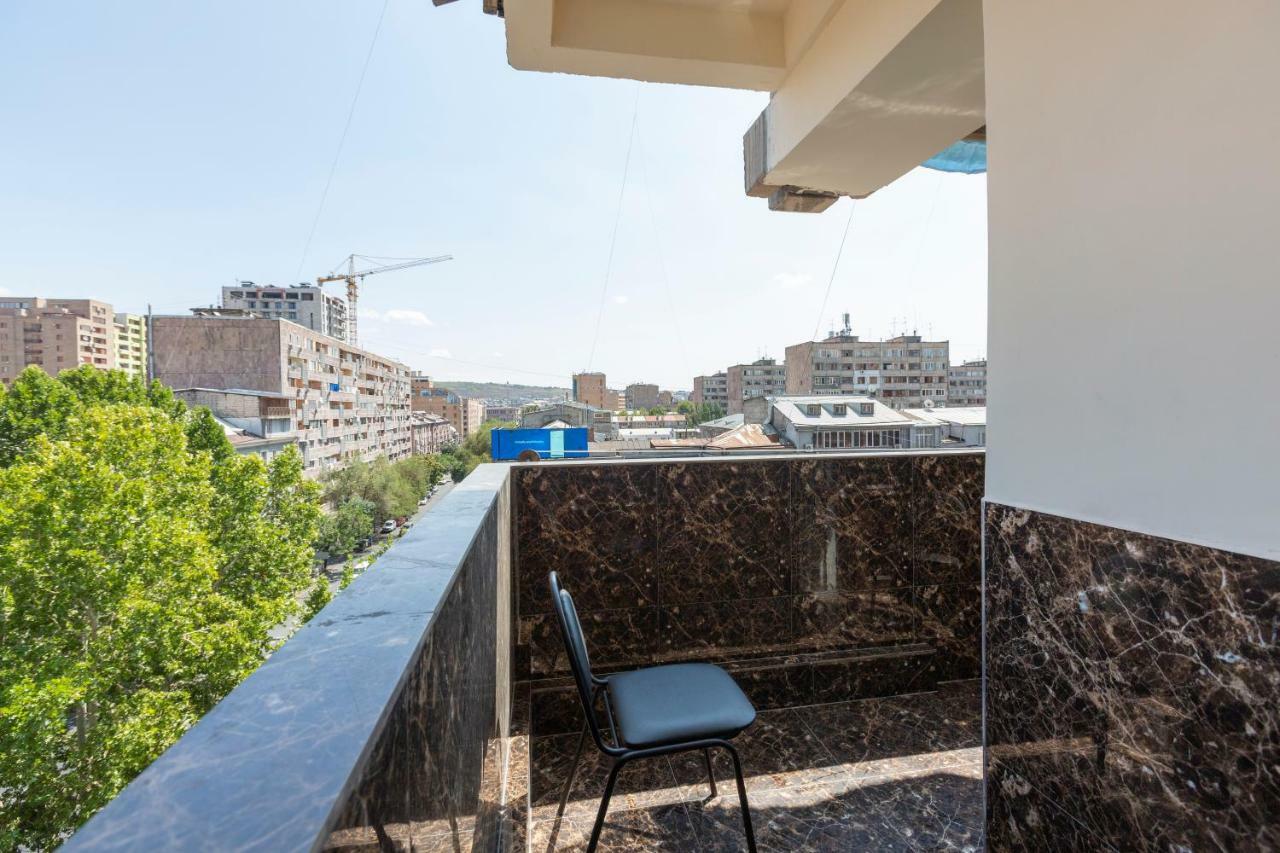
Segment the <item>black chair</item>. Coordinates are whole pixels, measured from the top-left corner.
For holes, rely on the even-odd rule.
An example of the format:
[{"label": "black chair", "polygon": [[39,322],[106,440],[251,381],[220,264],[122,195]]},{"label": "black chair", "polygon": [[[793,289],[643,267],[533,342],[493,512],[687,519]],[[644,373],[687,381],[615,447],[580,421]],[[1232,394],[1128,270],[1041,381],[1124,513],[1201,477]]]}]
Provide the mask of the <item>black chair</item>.
[{"label": "black chair", "polygon": [[[586,719],[556,816],[562,816],[589,731],[601,753],[614,758],[587,849],[589,853],[595,851],[616,780],[622,767],[634,760],[696,750],[704,753],[712,797],[717,794],[709,750],[719,747],[727,750],[733,760],[748,849],[753,853],[756,849],[740,758],[730,740],[755,721],[755,708],[726,671],[714,665],[694,663],[659,666],[602,677],[594,676],[572,596],[560,586],[556,572],[550,572],[549,582],[560,628]],[[595,709],[602,697],[612,743],[606,742]]]}]

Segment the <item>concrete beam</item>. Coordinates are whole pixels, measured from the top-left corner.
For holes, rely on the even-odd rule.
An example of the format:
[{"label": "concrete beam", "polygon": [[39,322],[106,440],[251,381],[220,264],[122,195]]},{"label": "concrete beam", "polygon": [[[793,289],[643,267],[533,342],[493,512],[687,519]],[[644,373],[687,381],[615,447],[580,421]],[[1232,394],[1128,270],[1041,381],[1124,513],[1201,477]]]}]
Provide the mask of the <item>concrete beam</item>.
[{"label": "concrete beam", "polygon": [[787,76],[768,107],[743,137],[746,194],[770,199],[773,209],[805,209],[773,206],[779,195],[867,196],[985,124],[983,33],[981,0],[845,0]]}]

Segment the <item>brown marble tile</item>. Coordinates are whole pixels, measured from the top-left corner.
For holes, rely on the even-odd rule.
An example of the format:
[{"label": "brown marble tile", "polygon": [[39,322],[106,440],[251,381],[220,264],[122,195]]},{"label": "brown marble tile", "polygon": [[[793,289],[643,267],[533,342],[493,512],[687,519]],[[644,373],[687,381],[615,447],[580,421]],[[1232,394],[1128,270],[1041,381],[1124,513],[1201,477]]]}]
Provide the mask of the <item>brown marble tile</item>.
[{"label": "brown marble tile", "polygon": [[526,615],[551,611],[546,575],[553,570],[557,571],[565,588],[572,592],[578,611],[646,606],[657,604],[656,578],[654,465],[548,465],[513,469],[517,536],[519,614]]},{"label": "brown marble tile", "polygon": [[[656,662],[663,650],[658,644],[664,639],[661,627],[662,614],[656,607],[599,611],[578,611],[593,669],[602,671],[640,666]],[[570,673],[563,640],[556,618],[552,613],[521,617],[519,622],[520,640],[529,650],[529,674],[518,674],[525,677],[565,676]]]},{"label": "brown marble tile", "polygon": [[[578,733],[534,738],[531,745],[532,770],[530,788],[532,815],[535,822],[554,817],[579,737]],[[620,771],[610,806],[610,811],[621,811],[679,802],[683,799],[666,756],[631,761]],[[613,760],[599,751],[588,736],[566,807],[565,815],[574,820],[585,817],[589,822],[596,814]]]},{"label": "brown marble tile", "polygon": [[941,585],[916,587],[914,600],[918,619],[918,635],[921,641],[933,645],[938,652],[932,664],[935,677],[940,681],[978,678],[981,674],[981,586],[973,584]]},{"label": "brown marble tile", "polygon": [[789,476],[786,462],[762,461],[671,462],[655,466],[657,481],[657,535],[661,602],[666,606],[708,602],[769,598],[791,593],[789,558],[790,526]]},{"label": "brown marble tile", "polygon": [[803,460],[792,464],[793,544],[792,553],[796,592],[845,592],[912,585],[911,550],[912,459],[905,457],[867,457],[863,458]]},{"label": "brown marble tile", "polygon": [[663,608],[663,624],[660,658],[664,660],[698,659],[703,660],[722,660],[744,655],[761,655],[775,651],[786,652],[793,648],[792,601],[789,597],[745,601],[688,603]]},{"label": "brown marble tile", "polygon": [[919,643],[891,648],[870,650],[863,653],[826,656],[812,663],[813,681],[812,703],[817,704],[888,696],[931,690],[937,685],[934,664],[936,654],[931,647]]},{"label": "brown marble tile", "polygon": [[985,454],[939,454],[913,457],[914,479],[912,508],[913,526],[914,584],[979,584],[981,580],[981,535],[982,518],[981,503],[985,489]]},{"label": "brown marble tile", "polygon": [[[634,851],[677,851],[684,853],[698,849],[699,842],[683,804],[674,804],[615,812],[611,808],[601,831],[598,850],[613,853],[630,853]],[[534,823],[531,835],[530,853],[547,853],[551,851],[581,851],[586,850],[594,820],[593,815],[560,821],[545,820]]]},{"label": "brown marble tile", "polygon": [[795,598],[793,616],[797,647],[805,649],[855,648],[861,646],[875,646],[912,641],[916,636],[917,618],[911,588],[901,588],[847,593],[812,593]]},{"label": "brown marble tile", "polygon": [[1280,706],[1280,652],[1273,638],[1280,619],[1280,563],[1009,507],[989,505],[987,523],[987,724],[993,762],[988,788],[993,847],[1019,844],[1048,813],[1042,803],[1049,803],[1097,838],[1120,849],[1266,849],[1280,846],[1280,727],[1274,709]]}]

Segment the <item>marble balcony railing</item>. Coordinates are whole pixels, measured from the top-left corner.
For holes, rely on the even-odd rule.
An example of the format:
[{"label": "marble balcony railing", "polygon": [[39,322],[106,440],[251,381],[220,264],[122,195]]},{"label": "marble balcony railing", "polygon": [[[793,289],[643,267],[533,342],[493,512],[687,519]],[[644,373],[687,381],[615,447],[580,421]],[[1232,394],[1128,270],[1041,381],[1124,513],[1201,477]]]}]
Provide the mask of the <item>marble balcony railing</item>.
[{"label": "marble balcony railing", "polygon": [[604,671],[669,660],[714,660],[731,669],[761,707],[774,709],[927,690],[978,675],[980,647],[980,530],[984,456],[980,453],[903,452],[833,456],[788,453],[711,459],[621,460],[481,466],[379,560],[67,842],[68,850],[282,850],[511,849],[521,846],[528,819],[529,738],[579,725],[544,595],[546,572],[557,568],[578,600],[595,662]]}]

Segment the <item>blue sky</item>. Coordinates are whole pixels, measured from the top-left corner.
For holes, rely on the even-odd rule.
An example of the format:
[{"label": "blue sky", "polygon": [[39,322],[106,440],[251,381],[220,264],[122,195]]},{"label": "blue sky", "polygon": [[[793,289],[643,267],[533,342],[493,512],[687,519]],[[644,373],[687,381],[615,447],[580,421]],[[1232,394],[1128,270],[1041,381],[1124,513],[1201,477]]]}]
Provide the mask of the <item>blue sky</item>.
[{"label": "blue sky", "polygon": [[[694,375],[782,351],[850,311],[855,332],[871,339],[913,327],[952,341],[953,361],[986,355],[985,178],[916,170],[858,205],[825,311],[821,306],[851,202],[844,199],[821,216],[774,213],[742,192],[741,136],[768,101],[759,93],[518,72],[505,61],[502,20],[483,15],[471,0],[435,9],[427,0],[391,0],[311,250],[302,253],[382,4],[381,0],[227,0],[211,3],[8,0],[0,5],[0,113],[6,117],[0,139],[0,293],[100,297],[127,311],[180,312],[217,301],[220,286],[242,279],[279,284],[315,278],[351,252],[390,256],[455,255],[452,262],[369,278],[362,292],[362,343],[440,378],[564,384],[575,369],[605,370],[615,388],[640,379],[687,390]],[[622,204],[611,276],[605,274],[620,189]],[[622,174],[634,108],[636,131],[626,185]]]}]

